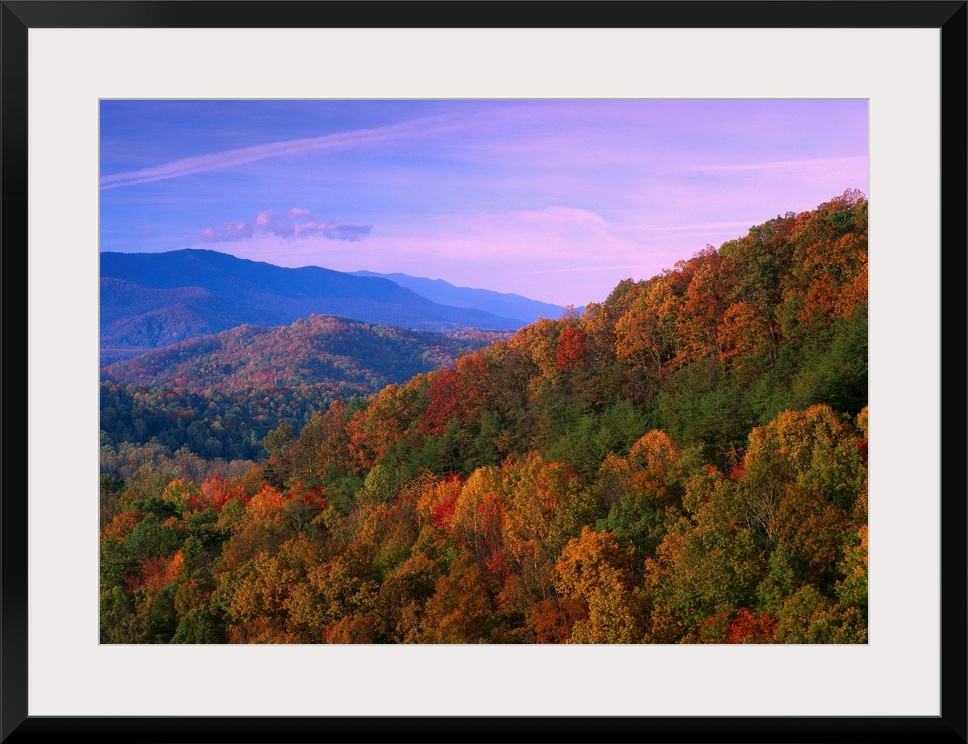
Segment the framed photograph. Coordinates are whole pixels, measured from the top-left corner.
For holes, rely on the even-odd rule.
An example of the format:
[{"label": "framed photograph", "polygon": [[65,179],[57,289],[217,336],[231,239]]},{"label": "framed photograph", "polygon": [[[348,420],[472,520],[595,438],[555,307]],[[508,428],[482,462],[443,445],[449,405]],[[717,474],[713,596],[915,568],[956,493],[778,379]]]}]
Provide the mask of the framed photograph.
[{"label": "framed photograph", "polygon": [[[7,261],[7,487],[2,500],[2,668],[0,740],[15,742],[94,736],[101,741],[524,741],[966,741],[966,375],[966,38],[968,2],[949,1],[560,3],[538,6],[462,3],[419,6],[308,2],[0,2],[2,41],[2,235]],[[864,461],[863,544],[870,555],[862,601],[841,573],[815,569],[849,611],[831,599],[807,610],[812,630],[776,643],[776,616],[732,611],[686,628],[675,615],[663,626],[650,594],[651,629],[626,636],[558,628],[570,610],[562,603],[522,634],[492,632],[480,645],[424,627],[418,643],[349,623],[326,626],[322,645],[269,625],[206,626],[186,588],[176,622],[144,613],[142,632],[124,630],[130,617],[117,613],[106,636],[98,531],[103,528],[102,409],[93,384],[105,366],[164,343],[120,331],[105,352],[104,264],[116,229],[146,242],[183,233],[188,244],[259,259],[271,244],[312,236],[346,254],[369,239],[386,256],[405,249],[374,230],[354,203],[374,193],[340,194],[341,216],[307,211],[303,202],[268,208],[241,197],[251,186],[231,168],[241,162],[254,171],[281,152],[297,159],[321,146],[316,130],[264,140],[206,138],[205,122],[225,119],[236,133],[265,106],[331,102],[371,140],[404,125],[367,118],[389,102],[446,129],[451,105],[493,127],[507,126],[503,104],[514,103],[559,160],[582,143],[543,127],[551,104],[638,105],[651,100],[703,117],[711,134],[749,127],[731,114],[736,103],[758,104],[773,120],[810,152],[826,105],[843,117],[844,148],[820,163],[771,152],[769,125],[743,138],[763,158],[717,166],[748,176],[695,190],[695,173],[638,201],[643,229],[654,229],[678,200],[705,197],[736,205],[755,179],[792,194],[821,169],[844,168],[869,191],[845,193],[824,221],[846,247],[863,211],[865,393],[863,436],[846,457]],[[247,210],[237,218],[207,218],[178,176],[216,170],[229,174],[216,187]],[[582,326],[558,330],[547,368],[557,382],[590,359]],[[351,512],[327,481],[327,512],[307,488],[285,518],[335,526]],[[117,595],[166,582],[175,558],[123,569]],[[596,157],[618,162],[647,150],[617,129],[611,147],[584,153],[591,175]],[[524,216],[570,220],[604,239],[578,199]],[[710,472],[741,483],[749,460],[722,447],[710,456]],[[405,145],[338,166],[371,173],[412,156]],[[145,130],[170,114],[159,130],[177,156],[144,158],[137,145]],[[464,249],[467,262],[511,229],[478,222]],[[131,195],[144,184],[161,184],[149,197],[193,218],[177,225]],[[695,233],[697,262],[704,243],[724,244],[750,227],[703,217],[735,235]],[[293,441],[282,425],[250,438],[273,454]],[[460,181],[440,160],[433,176],[457,189],[494,190],[493,183]],[[810,300],[850,317],[848,290],[831,300],[820,283]],[[262,468],[248,498],[272,492],[279,458]],[[265,176],[289,192],[322,187],[322,179],[297,181],[287,173]],[[758,328],[748,302],[734,302],[729,328]],[[129,284],[117,291],[123,309],[160,296]],[[157,509],[216,496],[187,485]],[[427,249],[415,274],[462,261]],[[422,494],[429,521],[457,507]],[[491,153],[496,160],[535,145],[502,140]],[[444,201],[448,191],[435,184],[407,198]],[[797,532],[802,543],[822,542],[820,521]],[[426,416],[420,426],[441,438],[448,422]],[[680,120],[664,137],[683,140],[696,134]],[[619,252],[636,242],[614,234],[603,245]],[[24,276],[27,313],[11,309]],[[716,354],[745,354],[725,334]],[[528,270],[508,249],[507,273]],[[561,436],[558,448],[567,462],[574,439]],[[542,26],[525,21],[527,8],[540,10]],[[525,194],[532,185],[524,175],[511,185]],[[196,104],[175,113],[157,102]],[[195,432],[215,453],[224,443]],[[322,108],[306,107],[301,117],[323,117]],[[378,478],[353,487],[378,492]],[[393,261],[367,268],[391,274]],[[861,141],[867,157],[847,157]],[[823,138],[838,140],[826,118]],[[569,581],[559,559],[559,588]],[[497,552],[476,557],[490,567]]]}]

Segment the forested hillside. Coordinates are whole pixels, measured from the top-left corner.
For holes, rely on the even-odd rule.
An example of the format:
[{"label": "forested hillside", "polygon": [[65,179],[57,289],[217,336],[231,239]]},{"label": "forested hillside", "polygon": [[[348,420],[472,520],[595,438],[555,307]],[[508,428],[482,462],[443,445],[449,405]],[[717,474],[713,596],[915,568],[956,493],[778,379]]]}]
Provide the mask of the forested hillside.
[{"label": "forested hillside", "polygon": [[394,382],[401,383],[417,374],[453,365],[460,354],[483,347],[510,334],[476,329],[457,329],[440,333],[416,331],[325,316],[311,316],[284,327],[243,326],[150,352],[102,368],[100,419],[103,471],[115,474],[131,469],[129,462],[143,458],[147,449],[170,458],[178,450],[209,460],[258,460],[263,453],[263,437],[282,423],[301,428],[315,411],[327,408],[333,401],[367,396]]},{"label": "forested hillside", "polygon": [[539,321],[484,349],[460,357],[452,368],[423,373],[351,403],[335,400],[300,429],[282,426],[265,437],[268,460],[239,474],[193,481],[187,473],[145,466],[127,477],[102,476],[101,642],[394,643],[864,643],[867,639],[867,200],[849,191],[812,211],[776,217],[717,249],[709,247],[648,281],[622,281],[605,301],[569,318]]}]

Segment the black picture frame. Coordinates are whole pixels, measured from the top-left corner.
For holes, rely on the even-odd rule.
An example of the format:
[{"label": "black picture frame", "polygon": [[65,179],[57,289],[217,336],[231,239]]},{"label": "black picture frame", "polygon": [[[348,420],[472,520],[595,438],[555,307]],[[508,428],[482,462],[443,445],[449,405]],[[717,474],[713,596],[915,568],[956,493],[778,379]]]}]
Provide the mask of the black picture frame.
[{"label": "black picture frame", "polygon": [[941,715],[936,717],[492,717],[57,717],[27,716],[27,567],[26,438],[27,338],[25,313],[18,310],[26,269],[27,223],[27,31],[32,28],[197,28],[466,27],[468,18],[482,19],[488,27],[530,28],[526,18],[550,19],[546,9],[531,15],[521,3],[506,6],[478,3],[403,4],[375,7],[364,3],[235,1],[231,2],[3,0],[0,4],[2,44],[2,92],[0,96],[0,161],[2,165],[2,243],[6,260],[7,407],[7,478],[0,502],[2,615],[0,619],[0,740],[13,742],[78,740],[89,735],[99,742],[157,742],[462,741],[543,741],[810,742],[965,741],[968,734],[966,667],[966,451],[966,275],[966,164],[966,40],[967,0],[924,1],[904,0],[773,2],[720,2],[554,3],[553,26],[567,28],[639,26],[644,18],[649,28],[934,28],[941,33],[942,209],[942,444],[940,454],[943,489],[941,536],[942,596]]}]

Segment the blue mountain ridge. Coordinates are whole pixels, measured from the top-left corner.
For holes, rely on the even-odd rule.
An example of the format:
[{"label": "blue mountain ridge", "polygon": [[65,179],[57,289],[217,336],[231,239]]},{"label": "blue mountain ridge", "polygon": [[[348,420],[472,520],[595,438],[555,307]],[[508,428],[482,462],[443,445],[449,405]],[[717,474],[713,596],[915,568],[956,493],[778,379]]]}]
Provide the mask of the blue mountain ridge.
[{"label": "blue mountain ridge", "polygon": [[557,320],[567,311],[566,307],[538,301],[513,293],[502,293],[491,290],[456,286],[443,280],[417,277],[401,273],[384,274],[368,271],[355,271],[353,275],[388,279],[436,303],[457,307],[480,310],[500,316],[516,319],[528,324],[543,318]]},{"label": "blue mountain ridge", "polygon": [[216,333],[244,324],[278,327],[315,314],[328,315],[416,330],[444,330],[471,326],[487,330],[516,330],[528,322],[514,317],[503,317],[477,308],[445,306],[385,278],[358,276],[314,266],[287,268],[208,250],[186,249],[160,253],[100,253],[100,319],[102,364],[200,336]]}]

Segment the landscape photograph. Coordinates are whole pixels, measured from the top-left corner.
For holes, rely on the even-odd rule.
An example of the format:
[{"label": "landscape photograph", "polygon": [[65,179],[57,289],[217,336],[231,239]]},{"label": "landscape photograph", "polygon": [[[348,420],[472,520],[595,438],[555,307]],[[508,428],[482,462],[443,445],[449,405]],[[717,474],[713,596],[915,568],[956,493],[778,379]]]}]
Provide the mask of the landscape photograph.
[{"label": "landscape photograph", "polygon": [[868,101],[859,99],[103,100],[99,104],[99,628],[101,644],[868,644]]}]

